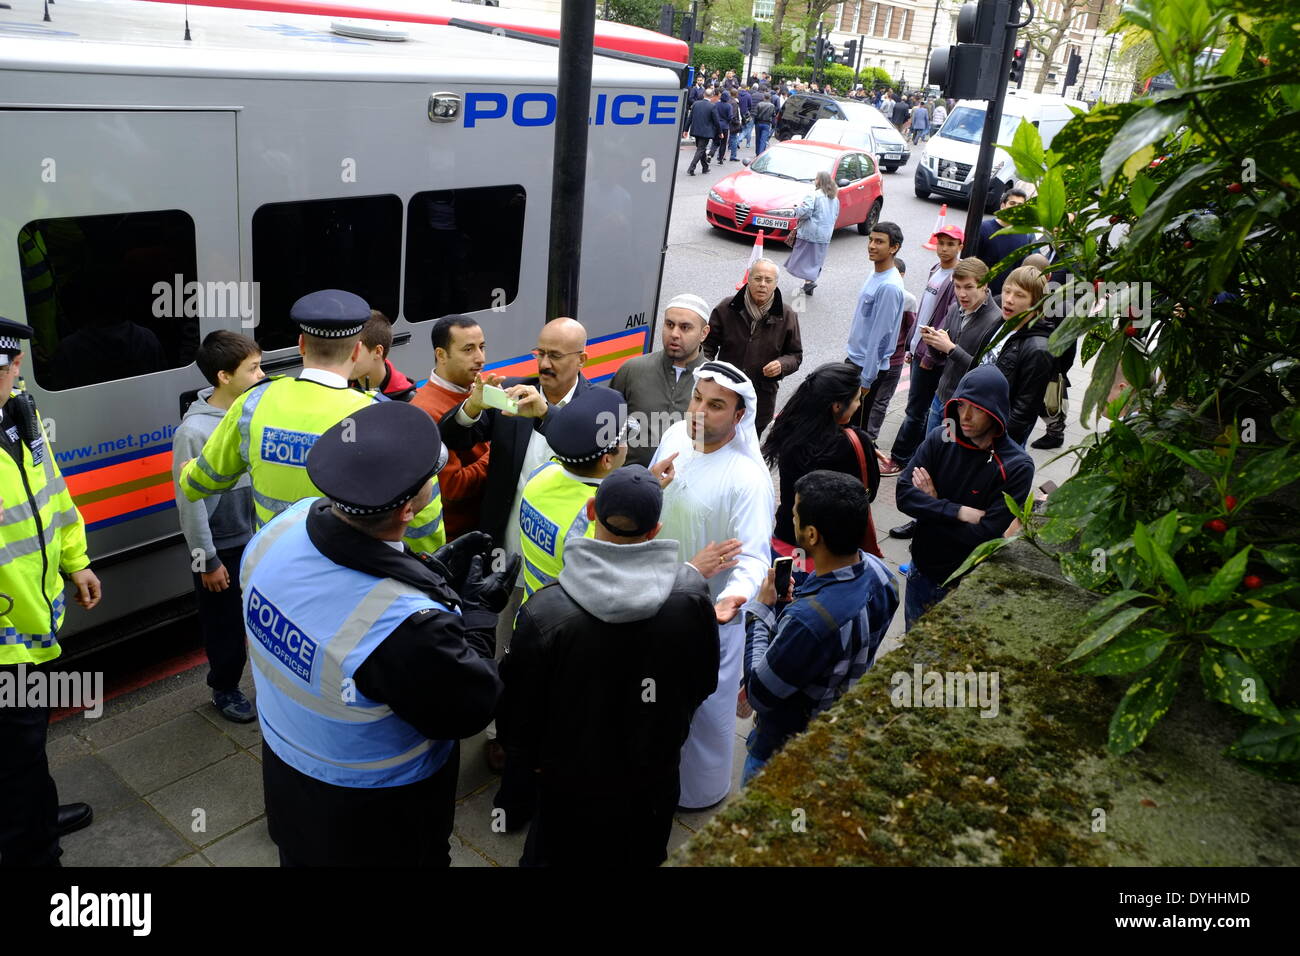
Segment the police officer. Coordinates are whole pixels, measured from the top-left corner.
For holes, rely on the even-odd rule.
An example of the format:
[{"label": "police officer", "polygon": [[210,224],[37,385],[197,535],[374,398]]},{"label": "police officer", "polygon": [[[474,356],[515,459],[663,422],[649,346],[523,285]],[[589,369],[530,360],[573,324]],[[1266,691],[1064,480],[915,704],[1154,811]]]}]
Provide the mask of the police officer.
[{"label": "police officer", "polygon": [[605,476],[625,464],[628,449],[626,435],[638,422],[627,419],[623,396],[608,387],[595,386],[574,397],[568,405],[552,413],[546,436],[554,457],[534,471],[525,486],[520,507],[520,531],[525,599],[557,578],[563,566],[564,543],[570,536],[592,537],[592,526],[585,507]]},{"label": "police officer", "polygon": [[401,543],[408,527],[434,494],[431,479],[446,458],[436,424],[421,408],[389,402],[366,407],[326,431],[307,455],[307,474],[328,497],[298,501],[264,526],[248,544],[241,570],[244,609],[265,746],[263,772],[269,833],[280,849],[282,865],[448,866],[460,740],[481,731],[493,715],[501,689],[493,657],[496,614],[506,604],[520,559],[485,577],[489,536],[476,532],[464,535],[431,557],[419,558]]},{"label": "police officer", "polygon": [[[303,356],[303,370],[295,377],[266,378],[235,401],[205,444],[200,456],[184,464],[178,484],[191,502],[232,487],[246,469],[251,474],[257,528],[301,498],[319,495],[306,470],[307,455],[321,432],[383,398],[350,388],[347,383],[364,348],[359,334],[371,314],[369,305],[356,294],[332,289],[307,294],[294,304],[289,315],[300,327],[299,350]],[[446,541],[440,492],[435,478],[432,497],[408,528],[406,540],[416,551],[433,552]]]},{"label": "police officer", "polygon": [[[0,605],[0,669],[10,686],[28,686],[27,670],[57,658],[62,651],[56,636],[65,614],[64,574],[76,588],[75,601],[88,611],[101,600],[100,582],[89,567],[85,526],[60,473],[31,397],[15,387],[21,375],[22,343],[33,336],[32,327],[0,317],[0,394],[7,398],[0,412]],[[45,752],[50,700],[36,707],[6,703],[0,707],[0,866],[58,866],[59,837],[90,824],[93,810],[82,802],[59,807]]]}]

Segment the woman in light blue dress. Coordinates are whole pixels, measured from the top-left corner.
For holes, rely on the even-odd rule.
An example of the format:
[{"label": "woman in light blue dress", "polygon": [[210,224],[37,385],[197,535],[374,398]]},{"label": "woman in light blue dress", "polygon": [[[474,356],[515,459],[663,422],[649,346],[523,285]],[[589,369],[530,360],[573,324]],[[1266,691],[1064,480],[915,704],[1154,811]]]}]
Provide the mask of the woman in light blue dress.
[{"label": "woman in light blue dress", "polygon": [[838,189],[829,172],[821,171],[816,174],[813,192],[797,207],[798,225],[796,242],[784,266],[790,274],[805,280],[803,290],[806,295],[811,295],[817,284],[839,213]]}]

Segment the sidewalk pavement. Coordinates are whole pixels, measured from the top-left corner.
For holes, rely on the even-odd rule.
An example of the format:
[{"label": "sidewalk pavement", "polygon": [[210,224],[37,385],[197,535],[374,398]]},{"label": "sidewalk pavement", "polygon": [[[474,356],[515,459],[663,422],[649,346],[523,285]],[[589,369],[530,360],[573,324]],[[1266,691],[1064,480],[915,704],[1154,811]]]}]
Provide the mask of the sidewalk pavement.
[{"label": "sidewalk pavement", "polygon": [[[62,839],[64,866],[278,866],[277,850],[267,833],[260,765],[263,745],[257,723],[238,725],[222,719],[211,705],[205,664],[107,702],[102,716],[91,721],[76,714],[51,725],[48,751],[61,802],[85,801],[95,808],[94,824]],[[525,833],[507,834],[493,831],[492,800],[499,781],[485,766],[482,734],[463,743],[452,851],[452,866],[515,866],[522,852]],[[872,512],[885,558],[894,568],[908,560],[908,542],[888,537],[888,529],[907,520],[894,505],[895,478],[883,478]],[[1038,466],[1035,488],[1049,478],[1061,484],[1073,471],[1075,455],[1045,464],[1060,452],[1029,450]],[[720,808],[677,816],[669,844],[670,852],[703,826]],[[901,387],[882,426],[880,446],[887,449],[902,420],[907,390]],[[734,796],[745,756],[744,741],[752,722],[737,720],[733,773]],[[887,634],[880,657],[901,646],[904,619],[900,609]],[[1084,430],[1072,419],[1066,430],[1066,447],[1082,439]],[[252,697],[252,680],[242,683]]]}]

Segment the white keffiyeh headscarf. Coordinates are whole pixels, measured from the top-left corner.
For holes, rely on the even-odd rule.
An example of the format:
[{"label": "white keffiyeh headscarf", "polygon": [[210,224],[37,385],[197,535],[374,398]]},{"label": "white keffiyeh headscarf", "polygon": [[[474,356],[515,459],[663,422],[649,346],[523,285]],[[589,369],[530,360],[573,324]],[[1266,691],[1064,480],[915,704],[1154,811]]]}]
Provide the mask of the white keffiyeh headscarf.
[{"label": "white keffiyeh headscarf", "polygon": [[711,360],[700,365],[693,373],[696,380],[710,380],[740,395],[744,401],[744,414],[736,430],[734,441],[740,451],[753,460],[766,472],[768,468],[762,457],[755,425],[757,400],[756,391],[750,379],[734,365],[723,361]]}]

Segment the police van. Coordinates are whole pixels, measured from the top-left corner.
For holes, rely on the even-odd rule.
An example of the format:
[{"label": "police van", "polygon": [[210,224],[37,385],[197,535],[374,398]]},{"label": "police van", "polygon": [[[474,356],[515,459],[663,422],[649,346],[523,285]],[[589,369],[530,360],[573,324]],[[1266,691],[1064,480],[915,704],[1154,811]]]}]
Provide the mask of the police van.
[{"label": "police van", "polygon": [[[72,653],[170,621],[193,610],[190,560],[178,530],[170,447],[183,396],[206,384],[192,359],[203,336],[216,329],[242,330],[260,343],[267,372],[291,372],[300,364],[288,306],[306,292],[332,286],[355,292],[395,321],[394,365],[421,381],[433,365],[430,325],[445,313],[473,314],[485,329],[489,367],[503,375],[535,372],[530,352],[545,316],[557,77],[556,20],[455,3],[375,10],[299,0],[209,0],[214,6],[143,0],[11,0],[0,12],[0,232],[10,251],[0,255],[0,312],[36,329],[23,369],[88,532],[93,567],[104,582],[104,602],[90,614],[71,608],[62,635]],[[687,46],[661,34],[598,21],[592,79],[579,316],[589,332],[587,377],[600,381],[651,345],[672,194]]]}]

